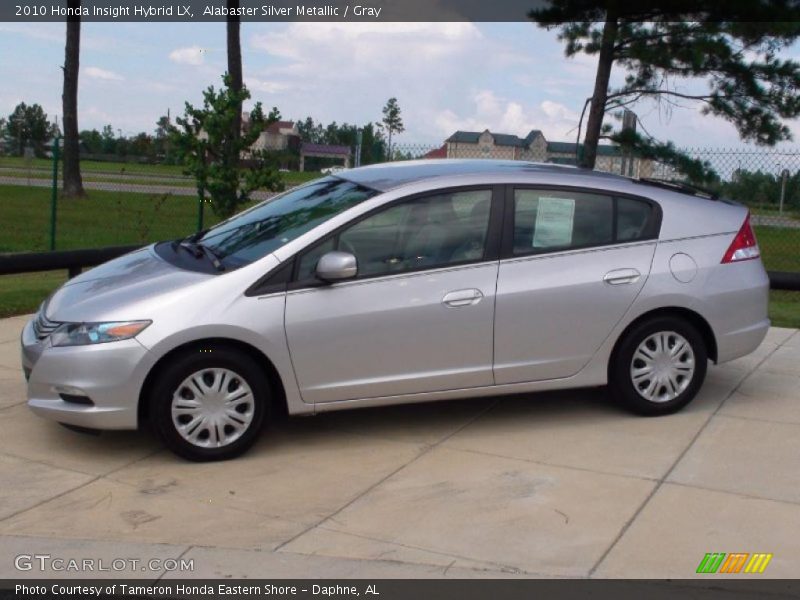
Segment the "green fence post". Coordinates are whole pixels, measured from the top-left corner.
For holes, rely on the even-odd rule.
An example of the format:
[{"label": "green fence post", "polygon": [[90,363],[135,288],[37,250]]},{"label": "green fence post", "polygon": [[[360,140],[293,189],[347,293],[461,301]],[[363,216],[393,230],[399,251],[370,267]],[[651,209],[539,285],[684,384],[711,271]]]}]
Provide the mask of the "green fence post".
[{"label": "green fence post", "polygon": [[200,186],[198,189],[198,216],[197,231],[203,231],[204,215],[204,210],[205,192],[204,187]]},{"label": "green fence post", "polygon": [[59,151],[59,136],[54,137],[52,150],[53,158],[53,173],[52,180],[51,203],[50,226],[50,251],[55,250],[56,232],[57,199],[58,191],[58,173]]}]

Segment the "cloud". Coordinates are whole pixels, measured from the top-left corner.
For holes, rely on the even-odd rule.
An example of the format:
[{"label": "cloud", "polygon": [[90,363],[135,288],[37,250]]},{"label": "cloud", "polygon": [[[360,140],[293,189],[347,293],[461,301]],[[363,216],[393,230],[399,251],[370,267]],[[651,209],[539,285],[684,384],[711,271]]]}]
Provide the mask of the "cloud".
[{"label": "cloud", "polygon": [[186,64],[196,66],[202,65],[204,62],[204,58],[205,50],[198,46],[192,46],[175,49],[169,54],[169,58],[174,62],[180,64]]},{"label": "cloud", "polygon": [[263,80],[256,78],[245,78],[245,86],[251,91],[258,91],[272,94],[286,91],[290,89],[291,85],[287,83],[271,80]]},{"label": "cloud", "polygon": [[[26,38],[35,42],[43,42],[45,46],[63,46],[65,42],[65,31],[63,23],[54,23],[37,22],[35,23],[0,23],[0,33],[13,35]],[[121,51],[132,51],[139,50],[139,47],[118,35],[97,35],[93,32],[100,31],[104,24],[92,23],[84,23],[82,27],[80,45],[82,50],[98,50],[107,55],[109,51],[117,53]]]},{"label": "cloud", "polygon": [[377,68],[385,75],[387,68],[396,71],[419,71],[421,60],[429,64],[458,53],[468,42],[480,39],[483,35],[473,23],[311,23],[302,22],[291,24],[283,29],[252,36],[250,46],[290,64],[294,75],[313,73],[331,78],[341,77],[348,78],[372,75]]},{"label": "cloud", "polygon": [[[416,23],[412,22],[390,23],[349,22],[345,23],[319,23],[297,22],[283,29],[253,36],[250,43],[253,48],[264,50],[273,55],[302,60],[312,57],[313,53],[309,52],[308,46],[322,46],[336,54],[368,54],[379,50],[383,56],[387,50],[393,51],[398,49],[398,45],[413,39],[429,48],[440,46],[449,47],[455,42],[478,39],[482,37],[479,29],[472,23]],[[420,47],[405,47],[406,52],[418,52]]]},{"label": "cloud", "polygon": [[520,102],[501,97],[489,90],[479,90],[473,97],[473,112],[467,116],[460,115],[449,109],[441,111],[435,118],[435,126],[443,136],[447,136],[458,130],[482,131],[488,129],[496,133],[505,133],[523,136],[533,129],[541,129],[548,140],[562,141],[567,139],[569,131],[577,125],[579,115],[563,105],[552,101],[546,100],[529,107]]},{"label": "cloud", "polygon": [[247,46],[252,62],[260,62],[263,66],[250,70],[248,84],[256,101],[278,105],[287,118],[303,118],[309,115],[325,123],[332,121],[364,124],[382,119],[381,108],[389,97],[398,97],[407,131],[403,137],[416,142],[435,143],[439,137],[431,125],[431,115],[443,105],[448,106],[454,101],[460,104],[465,85],[482,67],[480,56],[492,58],[497,55],[489,51],[493,45],[475,24],[464,22],[450,23],[408,22],[386,23],[313,23],[299,22],[269,29],[249,37]]},{"label": "cloud", "polygon": [[63,25],[52,23],[38,23],[34,24],[30,23],[2,23],[0,26],[0,32],[25,36],[35,40],[63,44],[65,40],[65,37]]},{"label": "cloud", "polygon": [[88,78],[112,81],[123,81],[124,77],[117,73],[96,67],[91,66],[84,69],[84,73]]}]

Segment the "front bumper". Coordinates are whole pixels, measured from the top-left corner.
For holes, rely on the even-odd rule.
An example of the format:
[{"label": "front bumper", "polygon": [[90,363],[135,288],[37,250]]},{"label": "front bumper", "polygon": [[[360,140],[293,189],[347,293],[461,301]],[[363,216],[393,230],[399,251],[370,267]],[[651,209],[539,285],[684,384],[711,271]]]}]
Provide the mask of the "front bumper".
[{"label": "front bumper", "polygon": [[[47,339],[37,340],[30,321],[22,331],[22,364],[28,378],[28,405],[35,414],[65,424],[96,429],[136,429],[138,425],[138,405],[141,386],[152,365],[151,354],[135,339],[86,346],[52,347]],[[65,393],[75,395],[83,395],[91,399],[91,404],[78,404],[63,400],[60,394]]]}]

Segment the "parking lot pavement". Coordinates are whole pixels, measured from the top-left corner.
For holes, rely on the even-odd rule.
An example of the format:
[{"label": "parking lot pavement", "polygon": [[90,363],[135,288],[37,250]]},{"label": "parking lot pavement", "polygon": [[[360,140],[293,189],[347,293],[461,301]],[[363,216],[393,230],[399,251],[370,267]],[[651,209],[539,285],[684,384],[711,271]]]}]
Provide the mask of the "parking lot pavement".
[{"label": "parking lot pavement", "polygon": [[[707,382],[696,400],[679,414],[650,419],[631,416],[609,401],[602,390],[583,390],[335,413],[274,423],[250,453],[228,463],[192,464],[173,457],[146,433],[122,432],[91,436],[74,433],[32,415],[26,408],[17,339],[24,317],[0,322],[0,577],[41,577],[39,570],[17,571],[14,562],[18,555],[44,553],[65,558],[182,558],[193,563],[191,573],[159,569],[124,574],[151,578],[164,577],[691,577],[706,552],[766,552],[774,555],[764,574],[741,577],[796,577],[800,562],[800,331],[773,328],[756,354],[709,370]],[[87,576],[79,572],[47,572],[52,576]]]}]

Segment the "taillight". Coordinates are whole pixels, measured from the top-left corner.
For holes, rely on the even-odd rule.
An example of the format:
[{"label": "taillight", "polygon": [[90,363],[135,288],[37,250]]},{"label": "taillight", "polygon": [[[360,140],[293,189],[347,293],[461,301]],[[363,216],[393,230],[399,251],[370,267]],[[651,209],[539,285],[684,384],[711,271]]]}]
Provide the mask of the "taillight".
[{"label": "taillight", "polygon": [[756,238],[750,224],[750,214],[748,213],[743,224],[725,253],[721,262],[723,264],[755,259],[760,257],[760,253]]}]

